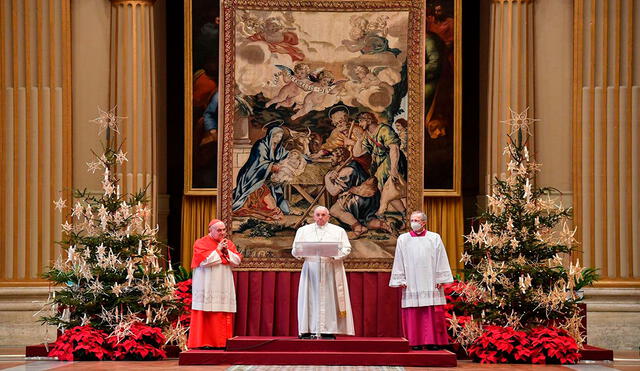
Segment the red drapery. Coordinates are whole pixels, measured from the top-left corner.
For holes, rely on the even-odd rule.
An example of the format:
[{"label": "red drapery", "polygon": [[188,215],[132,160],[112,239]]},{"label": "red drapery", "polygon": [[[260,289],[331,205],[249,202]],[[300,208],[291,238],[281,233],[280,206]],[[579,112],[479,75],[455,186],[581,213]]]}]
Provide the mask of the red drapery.
[{"label": "red drapery", "polygon": [[[297,297],[300,272],[246,271],[233,272],[237,295],[237,309],[234,335],[243,336],[297,336]],[[388,286],[390,272],[348,272],[347,276],[354,319],[356,336],[375,337],[402,337],[402,329],[400,309],[401,291]]]}]

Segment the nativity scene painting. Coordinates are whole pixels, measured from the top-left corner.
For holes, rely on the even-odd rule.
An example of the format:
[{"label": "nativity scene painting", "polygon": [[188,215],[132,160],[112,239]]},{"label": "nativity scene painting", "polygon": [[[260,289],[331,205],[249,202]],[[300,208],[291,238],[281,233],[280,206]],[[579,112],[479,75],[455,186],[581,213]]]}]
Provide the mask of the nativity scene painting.
[{"label": "nativity scene painting", "polygon": [[233,189],[231,197],[232,230],[234,241],[247,257],[290,257],[291,244],[296,228],[312,221],[313,209],[320,204],[331,212],[331,222],[345,228],[352,243],[352,258],[392,258],[397,236],[406,228],[407,203],[409,112],[409,68],[407,56],[409,11],[341,12],[315,12],[236,10],[235,15],[235,111],[233,123]]}]

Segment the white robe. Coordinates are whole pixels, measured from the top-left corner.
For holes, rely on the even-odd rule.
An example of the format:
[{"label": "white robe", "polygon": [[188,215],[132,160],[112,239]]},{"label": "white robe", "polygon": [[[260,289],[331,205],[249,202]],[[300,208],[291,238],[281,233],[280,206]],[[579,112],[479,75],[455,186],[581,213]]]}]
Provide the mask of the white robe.
[{"label": "white robe", "polygon": [[[300,279],[298,297],[298,326],[300,334],[308,333],[321,334],[339,334],[354,335],[355,333],[346,275],[342,260],[351,252],[351,246],[344,228],[328,223],[322,227],[318,227],[315,223],[301,227],[297,230],[293,245],[292,254],[296,258],[301,259],[296,250],[296,243],[301,242],[340,242],[340,254],[335,257],[305,258]],[[339,298],[340,291],[344,294],[345,314],[340,317]],[[341,280],[342,285],[338,287]]]},{"label": "white robe", "polygon": [[400,235],[397,240],[393,267],[389,286],[394,287],[406,286],[403,291],[401,308],[441,305],[446,304],[446,299],[442,288],[436,288],[437,284],[454,282],[444,246],[440,236],[436,233],[427,231],[425,236],[418,236],[414,237],[407,233]]},{"label": "white robe", "polygon": [[214,312],[236,312],[236,300],[235,289],[232,272],[232,266],[236,266],[240,264],[241,258],[235,253],[228,251],[230,264],[221,264],[221,258],[215,249],[200,265],[193,270],[192,283],[192,309],[196,310]]}]

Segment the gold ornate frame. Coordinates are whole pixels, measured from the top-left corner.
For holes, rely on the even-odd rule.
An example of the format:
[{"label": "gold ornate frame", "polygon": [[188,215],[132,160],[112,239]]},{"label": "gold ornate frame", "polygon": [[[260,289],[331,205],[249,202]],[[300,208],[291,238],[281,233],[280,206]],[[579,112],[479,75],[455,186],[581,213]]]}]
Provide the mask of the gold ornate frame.
[{"label": "gold ornate frame", "polygon": [[[235,118],[235,12],[239,10],[273,10],[330,12],[383,11],[408,11],[409,23],[407,41],[409,132],[421,135],[410,135],[408,139],[409,152],[416,151],[422,154],[423,122],[424,61],[423,44],[425,9],[425,0],[353,0],[331,1],[259,0],[229,0],[223,2],[221,9],[222,35],[221,39],[223,75],[220,83],[221,109],[221,121],[219,147],[219,161],[217,209],[219,218],[228,225],[232,225],[233,159],[233,125]],[[407,210],[421,209],[423,201],[423,163],[422,156],[413,156],[408,159],[407,200]],[[300,269],[302,263],[292,258],[245,258],[238,270],[296,271]],[[394,259],[346,259],[345,265],[349,271],[390,271]]]},{"label": "gold ornate frame", "polygon": [[192,24],[192,0],[184,0],[184,123],[185,127],[184,150],[184,195],[213,196],[217,195],[217,188],[194,188],[192,180],[193,178],[193,150],[192,146],[193,130],[193,73],[192,69],[193,65]]},{"label": "gold ornate frame", "polygon": [[[233,268],[236,271],[301,271],[303,261],[291,258],[244,258],[240,266]],[[393,259],[371,258],[373,259],[345,259],[344,266],[347,271],[356,272],[387,272],[391,270]]]},{"label": "gold ornate frame", "polygon": [[[461,195],[461,133],[462,127],[461,123],[462,117],[462,25],[462,0],[454,0],[454,98],[454,132],[453,147],[454,151],[453,168],[453,189],[425,189],[423,195],[426,197],[455,197]],[[423,23],[423,30],[427,26]]]}]

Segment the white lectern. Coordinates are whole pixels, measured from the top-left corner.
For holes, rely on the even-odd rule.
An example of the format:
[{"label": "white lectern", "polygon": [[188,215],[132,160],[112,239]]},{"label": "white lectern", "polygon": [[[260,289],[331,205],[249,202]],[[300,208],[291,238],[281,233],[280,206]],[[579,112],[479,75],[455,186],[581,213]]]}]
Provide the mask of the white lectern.
[{"label": "white lectern", "polygon": [[298,256],[303,257],[334,257],[339,255],[341,242],[297,242],[295,246],[296,250]]},{"label": "white lectern", "polygon": [[[340,255],[341,242],[297,242],[294,247],[295,247],[297,256],[307,258],[316,258],[318,262],[322,263],[322,258],[335,257]],[[319,276],[320,282],[317,283],[319,288],[318,292],[319,296],[318,302],[321,308],[324,306],[325,286],[323,265],[320,263],[320,272]],[[321,329],[318,327],[316,334],[316,338],[320,338]],[[317,309],[321,312],[320,308]]]}]

